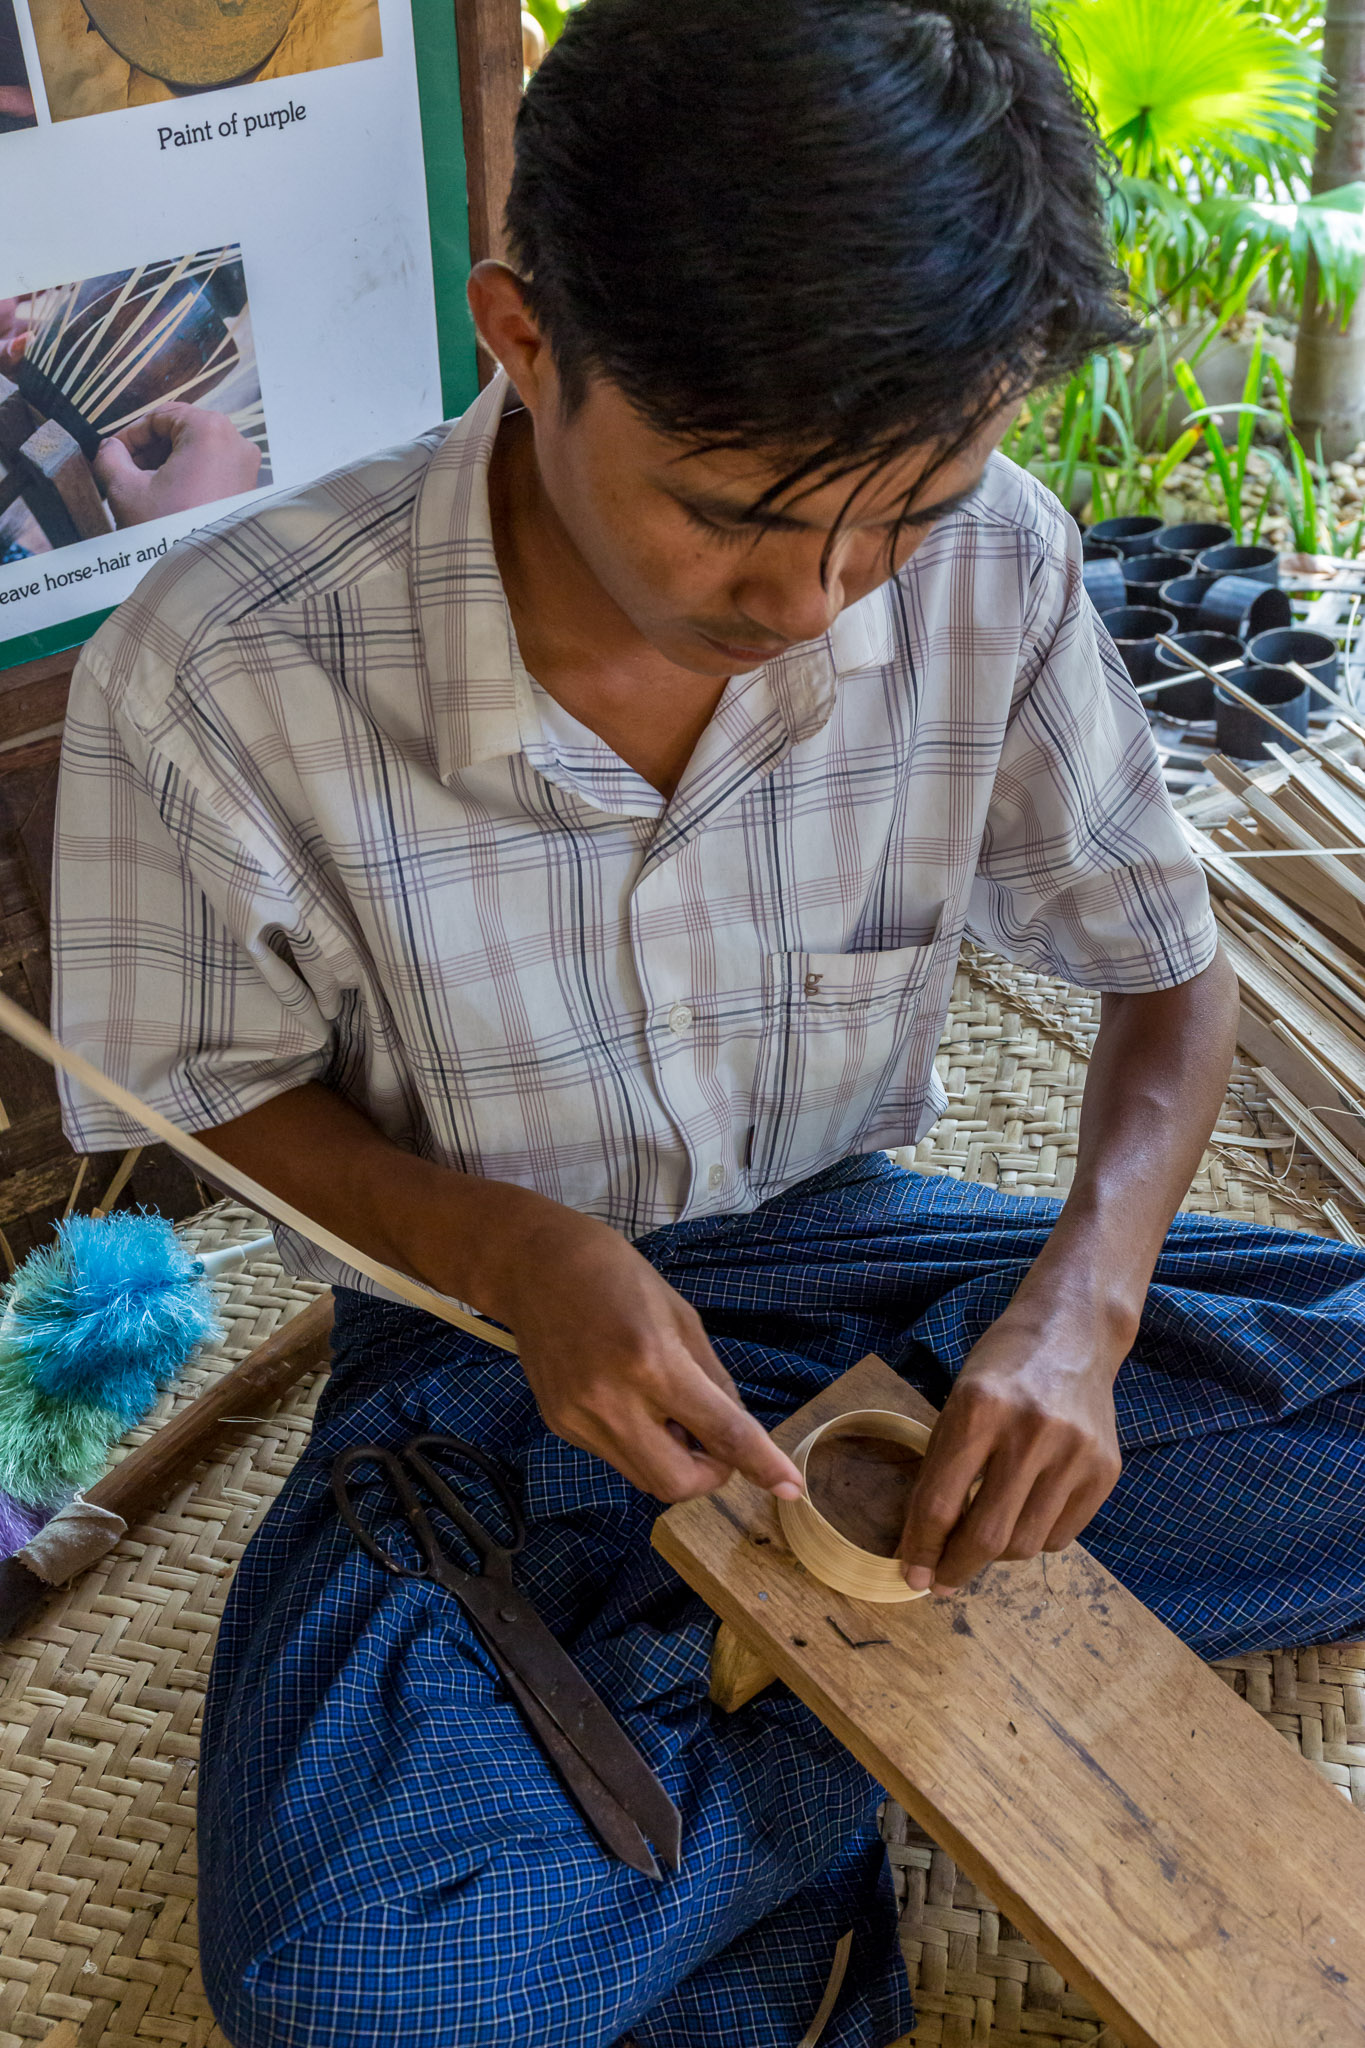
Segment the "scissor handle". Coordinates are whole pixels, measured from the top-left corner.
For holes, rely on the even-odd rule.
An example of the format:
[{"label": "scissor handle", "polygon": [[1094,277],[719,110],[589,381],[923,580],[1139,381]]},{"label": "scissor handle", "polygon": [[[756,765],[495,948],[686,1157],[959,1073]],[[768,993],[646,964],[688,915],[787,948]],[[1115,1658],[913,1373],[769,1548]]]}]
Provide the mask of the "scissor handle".
[{"label": "scissor handle", "polygon": [[[392,1576],[429,1579],[461,1569],[447,1554],[430,1521],[422,1492],[414,1483],[414,1474],[430,1501],[460,1529],[484,1565],[505,1568],[508,1560],[525,1546],[526,1528],[516,1491],[517,1475],[509,1465],[464,1440],[440,1434],[423,1434],[396,1448],[373,1444],[355,1445],[339,1454],[332,1465],[331,1483],[340,1516],[370,1557]],[[417,1566],[396,1558],[362,1520],[350,1493],[349,1477],[359,1465],[374,1465],[386,1476],[419,1547],[423,1562]],[[428,1457],[427,1452],[448,1453],[474,1464],[490,1480],[513,1530],[511,1543],[500,1543],[469,1511]]]},{"label": "scissor handle", "polygon": [[[389,1447],[373,1444],[357,1444],[339,1454],[332,1464],[331,1487],[341,1518],[369,1556],[389,1574],[404,1578],[431,1578],[437,1555],[437,1545],[420,1498],[398,1453]],[[385,1475],[423,1554],[421,1564],[415,1566],[395,1557],[359,1516],[348,1485],[351,1473],[360,1465],[374,1465]]]},{"label": "scissor handle", "polygon": [[[469,1442],[447,1434],[429,1433],[411,1438],[401,1452],[437,1506],[461,1529],[482,1560],[509,1558],[522,1551],[528,1537],[520,1500],[520,1477],[509,1463]],[[510,1542],[500,1542],[471,1513],[431,1461],[428,1453],[447,1453],[477,1467],[489,1481],[513,1530]]]}]

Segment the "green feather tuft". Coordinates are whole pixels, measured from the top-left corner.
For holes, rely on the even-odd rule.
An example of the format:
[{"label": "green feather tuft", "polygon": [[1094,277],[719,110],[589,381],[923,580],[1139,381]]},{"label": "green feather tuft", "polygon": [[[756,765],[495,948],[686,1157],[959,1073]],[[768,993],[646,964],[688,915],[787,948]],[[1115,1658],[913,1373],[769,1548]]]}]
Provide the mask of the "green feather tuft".
[{"label": "green feather tuft", "polygon": [[83,1401],[45,1395],[33,1386],[29,1364],[0,1345],[0,1488],[28,1506],[51,1506],[97,1480],[106,1468],[109,1449],[123,1432],[119,1417],[110,1409]]}]

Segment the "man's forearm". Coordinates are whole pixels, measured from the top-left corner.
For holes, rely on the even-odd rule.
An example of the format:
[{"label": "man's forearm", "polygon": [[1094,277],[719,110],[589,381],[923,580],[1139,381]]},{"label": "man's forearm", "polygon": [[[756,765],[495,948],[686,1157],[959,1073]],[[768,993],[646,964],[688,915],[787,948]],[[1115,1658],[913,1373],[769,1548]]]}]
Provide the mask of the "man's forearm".
[{"label": "man's forearm", "polygon": [[1074,1310],[1112,1322],[1116,1365],[1131,1345],[1152,1271],[1172,1218],[1186,1194],[1224,1099],[1235,1042],[1238,1000],[1236,978],[1221,953],[1199,978],[1152,995],[1106,995],[1084,1093],[1076,1170],[1069,1195],[1052,1237],[1014,1298],[1017,1312]]},{"label": "man's forearm", "polygon": [[444,1168],[395,1147],[364,1115],[321,1086],[307,1084],[200,1136],[213,1150],[347,1241],[508,1326],[516,1335],[521,1364],[547,1425],[566,1440],[609,1460],[641,1490],[671,1501],[711,1490],[738,1468],[757,1484],[796,1497],[803,1489],[797,1470],[742,1405],[694,1310],[616,1230],[528,1189]]},{"label": "man's forearm", "polygon": [[1168,992],[1106,997],[1084,1097],[1076,1175],[1057,1225],[1001,1316],[983,1333],[962,1366],[923,1463],[900,1546],[911,1587],[958,1587],[994,1558],[1016,1559],[1063,1548],[1078,1535],[1116,1484],[1122,1470],[1112,1382],[1133,1344],[1150,1277],[1171,1219],[1184,1196],[1222,1103],[1235,1040],[1236,980],[1220,955],[1202,976]]},{"label": "man's forearm", "polygon": [[398,1148],[358,1110],[318,1083],[285,1092],[235,1120],[198,1134],[211,1149],[341,1237],[395,1267],[503,1322],[508,1319],[507,1268],[510,1253],[555,1205],[533,1191],[448,1169]]}]

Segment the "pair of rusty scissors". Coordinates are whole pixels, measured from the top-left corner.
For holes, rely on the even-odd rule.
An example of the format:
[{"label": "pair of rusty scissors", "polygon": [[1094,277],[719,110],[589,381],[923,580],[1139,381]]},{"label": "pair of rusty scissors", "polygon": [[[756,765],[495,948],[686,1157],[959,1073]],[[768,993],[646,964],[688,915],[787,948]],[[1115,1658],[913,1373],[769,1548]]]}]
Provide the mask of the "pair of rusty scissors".
[{"label": "pair of rusty scissors", "polygon": [[[361,1443],[342,1452],[332,1466],[332,1489],[342,1518],[372,1559],[393,1576],[433,1581],[460,1602],[526,1720],[595,1834],[608,1850],[631,1867],[659,1881],[663,1875],[648,1843],[672,1869],[680,1866],[681,1820],[678,1810],[616,1719],[513,1582],[512,1559],[525,1547],[526,1531],[513,1470],[492,1455],[457,1437],[422,1433],[396,1448]],[[352,1479],[360,1467],[376,1469],[393,1499],[411,1530],[420,1561],[406,1562],[381,1542],[360,1512],[360,1500],[369,1490]],[[509,1542],[501,1543],[468,1509],[434,1462],[471,1464],[488,1480],[512,1529]],[[432,1524],[432,1507],[461,1533],[479,1560],[475,1568],[457,1560]]]}]

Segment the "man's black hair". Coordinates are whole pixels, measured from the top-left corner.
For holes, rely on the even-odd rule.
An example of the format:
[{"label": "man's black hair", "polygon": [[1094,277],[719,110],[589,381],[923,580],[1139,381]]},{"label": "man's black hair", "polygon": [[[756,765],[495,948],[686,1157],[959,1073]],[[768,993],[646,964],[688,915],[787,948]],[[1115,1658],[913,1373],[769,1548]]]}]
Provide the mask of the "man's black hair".
[{"label": "man's black hair", "polygon": [[850,474],[924,444],[958,448],[999,400],[1039,387],[1130,332],[1106,235],[1096,133],[1050,46],[1016,0],[584,0],[529,86],[517,121],[515,170],[506,216],[510,253],[551,346],[569,407],[579,404],[590,375],[609,379],[652,427],[697,447],[746,449],[793,457],[780,488]]}]

